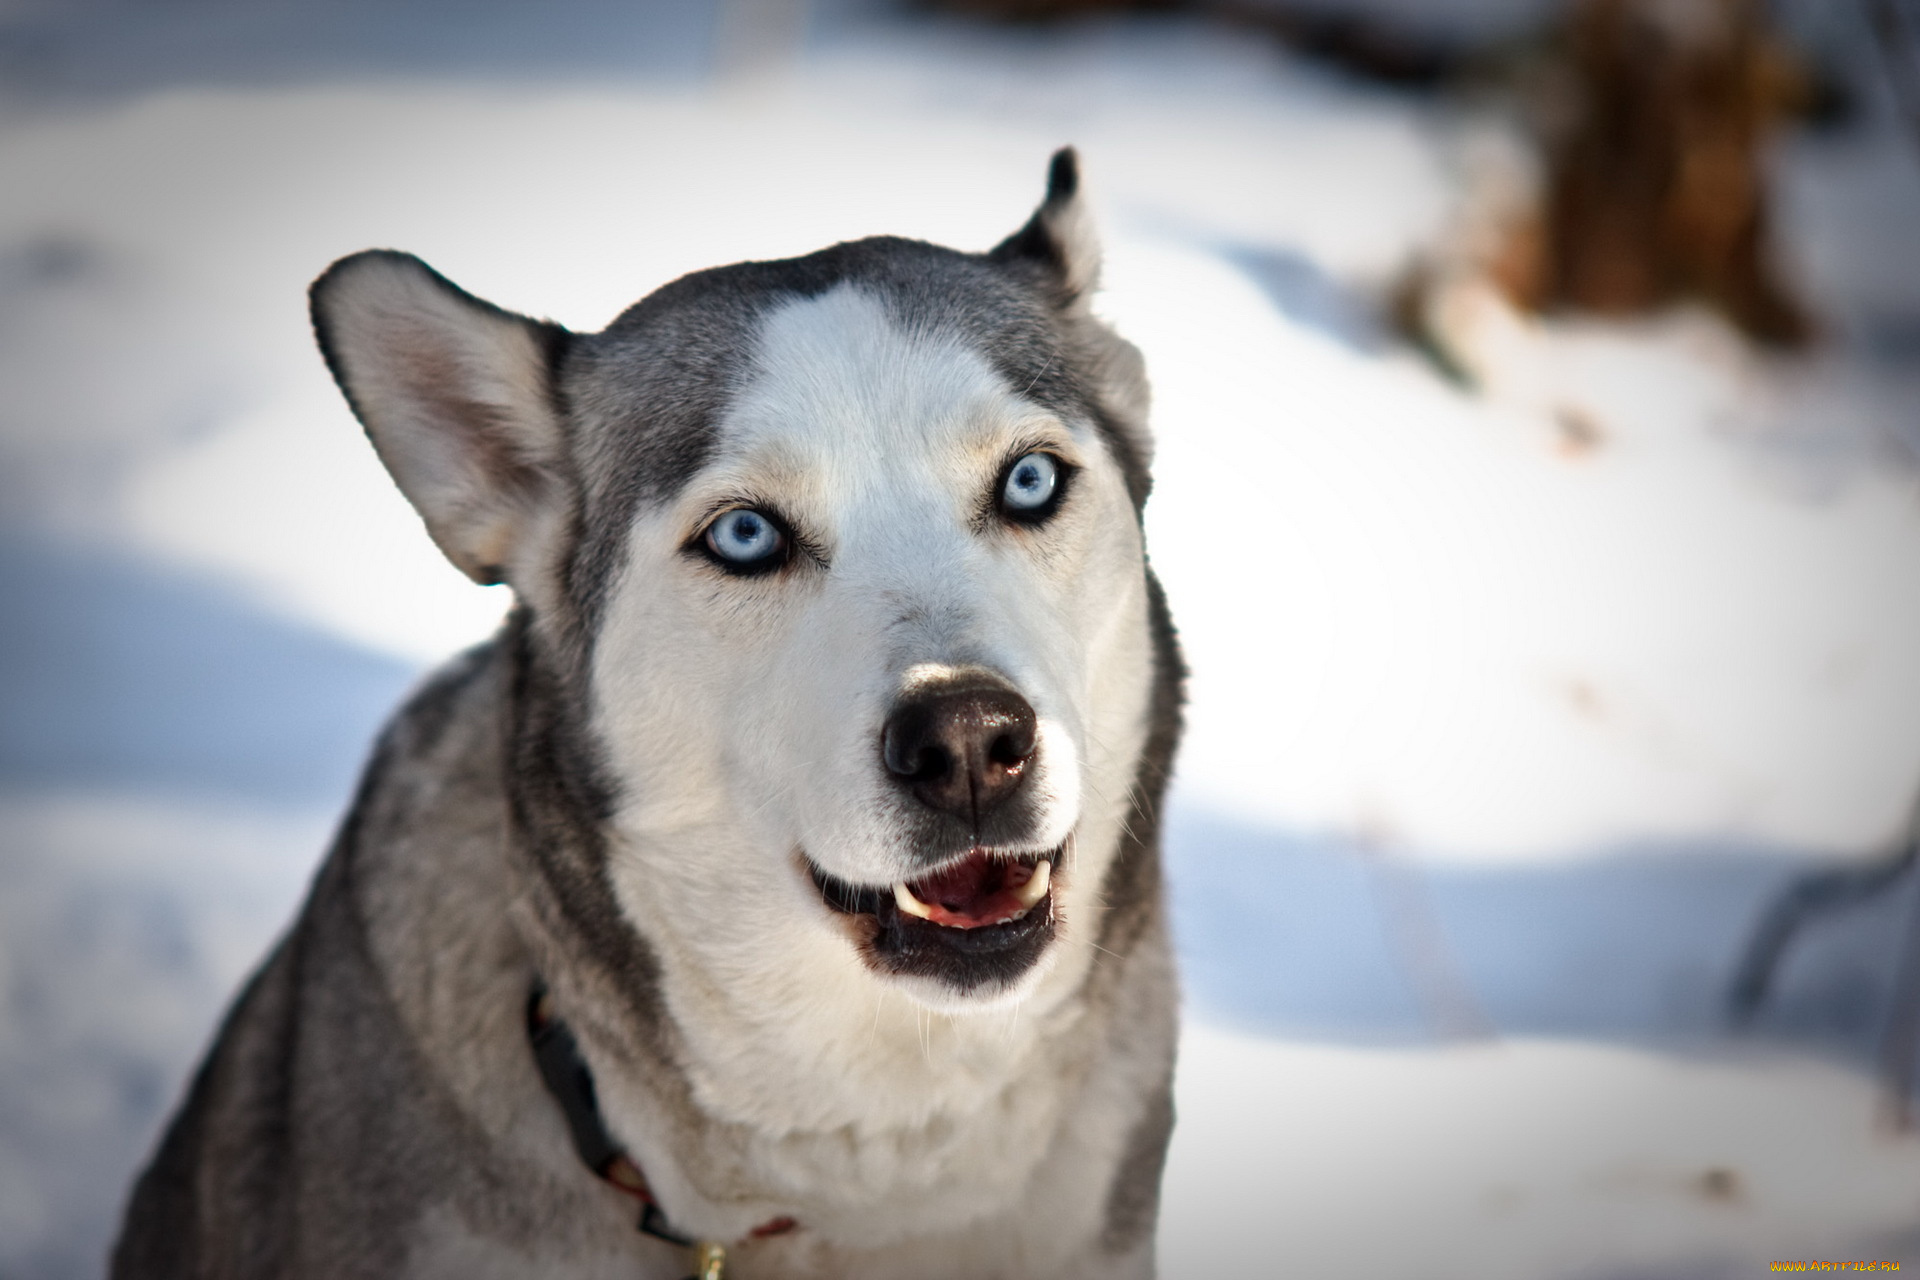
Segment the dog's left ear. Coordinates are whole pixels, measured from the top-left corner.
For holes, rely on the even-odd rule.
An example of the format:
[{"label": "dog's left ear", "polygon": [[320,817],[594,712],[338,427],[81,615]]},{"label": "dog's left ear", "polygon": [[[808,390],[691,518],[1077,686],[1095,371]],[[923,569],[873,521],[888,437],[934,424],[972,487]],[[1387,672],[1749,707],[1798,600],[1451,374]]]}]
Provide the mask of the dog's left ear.
[{"label": "dog's left ear", "polygon": [[1025,226],[990,251],[989,258],[1003,263],[1028,262],[1044,266],[1060,289],[1062,306],[1071,306],[1088,298],[1098,285],[1100,249],[1085,199],[1081,196],[1078,155],[1072,147],[1063,147],[1052,156],[1045,199]]}]

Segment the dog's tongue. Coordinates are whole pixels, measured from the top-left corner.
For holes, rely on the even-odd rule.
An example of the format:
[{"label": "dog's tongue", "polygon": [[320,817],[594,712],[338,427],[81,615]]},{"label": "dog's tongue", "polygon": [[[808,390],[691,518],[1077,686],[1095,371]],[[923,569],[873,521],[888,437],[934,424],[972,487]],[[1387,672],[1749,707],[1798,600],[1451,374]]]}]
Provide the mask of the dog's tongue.
[{"label": "dog's tongue", "polygon": [[995,924],[1021,911],[1025,907],[1015,892],[1032,880],[1034,869],[1026,865],[993,858],[976,849],[967,859],[922,879],[907,883],[910,893],[929,908],[931,921],[951,927],[974,928]]}]

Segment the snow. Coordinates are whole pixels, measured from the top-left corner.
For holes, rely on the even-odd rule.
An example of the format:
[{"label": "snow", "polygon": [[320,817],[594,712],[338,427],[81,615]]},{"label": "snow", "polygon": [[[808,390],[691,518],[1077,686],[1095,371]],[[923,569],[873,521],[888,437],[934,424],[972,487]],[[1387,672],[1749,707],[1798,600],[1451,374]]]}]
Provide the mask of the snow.
[{"label": "snow", "polygon": [[1527,1280],[1550,1276],[1745,1276],[1764,1272],[1773,1259],[1911,1259],[1914,1205],[1920,1197],[1920,1146],[1875,1132],[1870,1090],[1856,1075],[1825,1064],[1763,1057],[1684,1059],[1594,1044],[1526,1040],[1392,1053],[1281,1043],[1199,1027],[1183,1039],[1178,1098],[1180,1136],[1169,1161],[1159,1258],[1166,1280],[1232,1275],[1422,1276],[1435,1280]]},{"label": "snow", "polygon": [[154,1141],[224,1003],[289,918],[330,824],[326,814],[268,813],[235,803],[165,801],[112,792],[65,790],[0,799],[0,831],[5,831],[5,893],[0,895],[0,985],[8,997],[0,1027],[0,1275],[27,1277],[97,1276],[130,1179]]},{"label": "snow", "polygon": [[[1831,384],[1809,397],[1788,377],[1751,368],[1710,320],[1685,316],[1642,332],[1522,331],[1495,358],[1529,384],[1470,400],[1419,367],[1383,360],[1285,320],[1244,275],[1191,249],[1157,248],[1115,265],[1138,273],[1111,303],[1156,370],[1161,457],[1149,540],[1192,650],[1194,734],[1181,763],[1183,782],[1214,805],[1282,826],[1364,831],[1429,856],[1483,860],[1569,854],[1629,837],[1730,834],[1787,847],[1869,851],[1898,830],[1920,771],[1919,491],[1911,466],[1804,465],[1768,437],[1816,424],[1830,439],[1871,409]],[[1558,435],[1555,416],[1578,412],[1601,442],[1571,457]]]},{"label": "snow", "polygon": [[[1920,162],[1883,124],[1789,143],[1779,157],[1790,259],[1836,339],[1805,359],[1758,358],[1709,317],[1681,313],[1631,325],[1526,321],[1468,289],[1452,301],[1480,391],[1448,382],[1383,331],[1370,297],[1459,215],[1487,122],[1348,84],[1242,36],[1171,22],[1098,23],[1049,35],[825,16],[806,43],[778,28],[717,75],[684,13],[629,63],[566,42],[611,17],[588,4],[513,61],[517,17],[487,8],[446,64],[404,52],[445,20],[342,4],[325,39],[295,57],[271,14],[201,50],[180,17],[168,65],[41,13],[59,48],[99,51],[63,81],[17,80],[0,119],[0,585],[0,886],[0,1276],[93,1274],[122,1190],[227,998],[291,913],[381,715],[426,665],[487,633],[506,603],[444,565],[360,438],[310,345],[303,288],[332,257],[376,244],[409,249],[492,301],[589,329],[680,272],[883,231],[984,248],[1027,216],[1054,145],[1079,144],[1110,248],[1103,308],[1148,355],[1160,446],[1148,534],[1195,672],[1167,851],[1190,1010],[1162,1245],[1167,1275],[1732,1276],[1782,1256],[1898,1257],[1919,1238],[1920,1142],[1879,1129],[1869,1069],[1910,907],[1897,895],[1816,928],[1790,957],[1758,1045],[1721,1036],[1724,985],[1758,910],[1795,874],[1875,853],[1897,832],[1920,776],[1920,260]],[[1489,0],[1454,16],[1498,25],[1537,5]],[[367,75],[359,60],[381,21],[395,37]]]}]

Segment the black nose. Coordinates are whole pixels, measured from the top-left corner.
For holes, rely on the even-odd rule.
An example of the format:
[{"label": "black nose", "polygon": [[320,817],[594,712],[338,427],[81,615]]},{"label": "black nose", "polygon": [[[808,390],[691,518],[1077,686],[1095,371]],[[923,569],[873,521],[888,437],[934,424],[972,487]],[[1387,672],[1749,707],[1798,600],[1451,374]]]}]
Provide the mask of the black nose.
[{"label": "black nose", "polygon": [[887,770],[929,807],[967,821],[976,832],[984,818],[1018,789],[1036,744],[1036,716],[1028,701],[1009,688],[987,685],[972,685],[923,693],[898,705],[885,723],[881,753]]}]

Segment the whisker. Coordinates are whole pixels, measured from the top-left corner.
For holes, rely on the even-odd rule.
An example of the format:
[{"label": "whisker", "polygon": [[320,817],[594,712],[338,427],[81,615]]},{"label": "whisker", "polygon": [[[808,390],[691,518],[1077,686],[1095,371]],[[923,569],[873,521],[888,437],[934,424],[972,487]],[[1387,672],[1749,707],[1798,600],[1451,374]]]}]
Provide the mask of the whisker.
[{"label": "whisker", "polygon": [[1047,360],[1022,392],[1023,397],[1031,392],[1041,378],[1045,376],[1051,370],[1056,359],[1055,355],[1050,354]]}]

